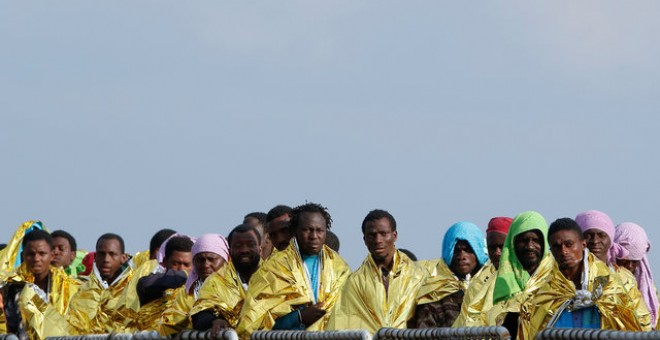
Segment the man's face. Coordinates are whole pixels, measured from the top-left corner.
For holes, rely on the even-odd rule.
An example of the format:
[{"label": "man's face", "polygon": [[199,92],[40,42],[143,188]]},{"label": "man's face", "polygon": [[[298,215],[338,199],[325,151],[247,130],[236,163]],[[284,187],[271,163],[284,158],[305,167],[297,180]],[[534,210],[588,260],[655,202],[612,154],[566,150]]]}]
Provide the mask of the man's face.
[{"label": "man's face", "polygon": [[641,261],[637,260],[617,259],[617,263],[618,265],[627,269],[633,274],[637,271],[640,266],[640,262]]},{"label": "man's face", "polygon": [[466,240],[458,240],[454,248],[454,252],[452,260],[450,267],[454,274],[460,278],[464,278],[468,274],[473,273],[477,265],[477,259],[475,254],[473,250]]},{"label": "man's face", "polygon": [[164,265],[166,269],[181,271],[185,271],[186,273],[190,273],[192,266],[192,252],[178,251],[174,250],[169,257],[164,260]]},{"label": "man's face", "polygon": [[498,270],[503,247],[506,239],[506,234],[501,233],[497,232],[489,232],[486,237],[488,253],[490,261],[494,266]]},{"label": "man's face", "polygon": [[121,251],[121,245],[119,241],[115,239],[102,239],[97,245],[95,257],[95,263],[101,275],[101,278],[105,281],[110,281],[115,278],[120,274],[119,271],[124,263],[127,261],[127,255]]},{"label": "man's face", "polygon": [[41,279],[48,275],[50,269],[50,265],[53,257],[52,254],[52,249],[46,240],[34,240],[26,243],[25,249],[23,251],[23,258],[29,270],[36,278]]},{"label": "man's face", "polygon": [[265,233],[262,238],[262,242],[260,248],[261,257],[265,259],[269,257],[271,254],[274,248],[272,243],[267,233]]},{"label": "man's face", "polygon": [[320,253],[323,247],[325,241],[327,225],[326,221],[321,213],[313,212],[304,212],[300,214],[298,224],[296,231],[296,239],[300,248],[301,253],[308,255],[316,255]]},{"label": "man's face", "polygon": [[573,230],[561,230],[556,232],[549,237],[549,243],[552,253],[558,264],[559,269],[562,270],[573,269],[580,265],[580,263],[583,259],[584,250],[586,246],[586,242],[584,240],[580,240],[580,236]]},{"label": "man's face", "polygon": [[59,267],[68,267],[72,263],[76,256],[75,252],[71,250],[70,244],[67,238],[63,237],[53,237],[53,254],[52,265]]},{"label": "man's face", "polygon": [[397,231],[393,230],[389,219],[385,218],[382,218],[374,221],[368,221],[366,224],[363,239],[366,246],[369,252],[376,263],[381,263],[384,261],[391,259],[395,251],[395,243],[397,239]]},{"label": "man's face", "polygon": [[607,254],[611,245],[611,241],[607,233],[599,229],[593,228],[587,230],[583,232],[587,247],[594,255],[602,261],[607,263]]},{"label": "man's face", "polygon": [[232,236],[230,247],[230,254],[233,264],[239,271],[255,268],[259,262],[261,249],[258,242],[256,234],[252,231],[247,231],[245,232],[235,232]]},{"label": "man's face", "polygon": [[215,253],[211,252],[200,252],[194,256],[193,261],[194,266],[197,273],[200,278],[204,280],[213,273],[218,270],[224,265],[226,261],[219,255]]},{"label": "man's face", "polygon": [[290,217],[287,213],[270,221],[267,228],[270,240],[274,247],[281,251],[285,249],[288,246],[292,236],[289,226]]},{"label": "man's face", "polygon": [[516,254],[524,269],[529,272],[535,271],[542,259],[543,249],[544,246],[543,237],[540,231],[536,230],[531,230],[518,235],[514,239],[514,245]]}]

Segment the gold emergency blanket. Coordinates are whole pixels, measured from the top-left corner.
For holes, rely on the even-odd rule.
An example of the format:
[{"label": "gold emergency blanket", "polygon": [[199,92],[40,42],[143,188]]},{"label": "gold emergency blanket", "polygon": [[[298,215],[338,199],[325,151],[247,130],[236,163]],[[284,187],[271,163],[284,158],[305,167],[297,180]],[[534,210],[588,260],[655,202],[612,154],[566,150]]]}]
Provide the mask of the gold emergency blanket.
[{"label": "gold emergency blanket", "polygon": [[[7,324],[6,317],[4,313],[4,302],[2,294],[0,293],[0,334],[7,334]],[[0,288],[2,288],[10,277],[15,276],[15,273],[8,271],[4,269],[0,269]]]},{"label": "gold emergency blanket", "polygon": [[493,306],[493,292],[497,271],[492,263],[489,260],[470,281],[469,286],[464,296],[463,302],[459,316],[451,327],[467,327],[486,326],[487,324],[484,315],[485,312],[490,310]]},{"label": "gold emergency blanket", "polygon": [[221,317],[227,321],[232,328],[237,328],[241,310],[246,295],[246,291],[243,287],[242,282],[233,264],[230,260],[216,272],[209,276],[204,282],[199,292],[198,298],[195,302],[190,314],[191,316],[206,310],[211,310],[216,316]]},{"label": "gold emergency blanket", "polygon": [[404,254],[397,250],[394,256],[392,269],[388,275],[388,291],[385,291],[381,270],[373,260],[371,255],[367,256],[358,270],[350,275],[342,291],[341,296],[329,320],[328,329],[332,330],[353,329],[365,329],[374,335],[381,327],[406,328],[406,323],[414,314],[417,302],[417,295],[426,278],[426,270],[415,263]]},{"label": "gold emergency blanket", "polygon": [[132,260],[136,269],[138,268],[148,261],[150,261],[150,252],[151,251],[147,250],[146,251],[138,252],[132,257]]},{"label": "gold emergency blanket", "polygon": [[15,263],[18,256],[18,252],[22,244],[23,239],[26,231],[36,223],[40,225],[41,222],[33,220],[29,220],[22,224],[15,232],[11,239],[7,243],[7,245],[4,249],[0,250],[0,270],[3,270],[9,272],[13,271],[15,267]]},{"label": "gold emergency blanket", "polygon": [[[137,293],[137,285],[139,280],[144,277],[154,273],[156,269],[159,265],[156,259],[150,260],[147,257],[147,261],[143,263],[134,270],[131,278],[127,286],[127,290],[133,292]],[[136,298],[126,302],[126,306],[137,312],[140,308],[140,304],[139,299],[136,294]]]},{"label": "gold emergency blanket", "polygon": [[[540,273],[529,279],[526,289],[536,292],[529,295],[521,305],[518,335],[519,339],[533,339],[538,331],[544,329],[552,317],[556,314],[563,303],[576,296],[576,289],[573,282],[564,277],[558,267],[557,262],[553,260],[547,273]],[[633,304],[618,276],[612,274],[609,268],[605,263],[596,260],[592,253],[588,253],[588,289],[593,295],[594,303],[601,315],[601,329],[641,331],[641,327],[636,317]],[[543,268],[539,268],[536,272],[540,272]]]},{"label": "gold emergency blanket", "polygon": [[451,270],[442,259],[437,259],[433,260],[419,261],[420,265],[427,270],[428,276],[425,282],[421,288],[418,295],[417,302],[419,305],[436,302],[460,290],[466,291],[468,287],[469,281],[465,280],[461,280],[456,277]]},{"label": "gold emergency blanket", "polygon": [[122,333],[130,333],[135,331],[134,322],[136,316],[135,311],[127,307],[134,299],[138,299],[136,291],[130,291],[126,289],[133,274],[132,269],[127,268],[116,282],[105,289],[97,275],[93,273],[89,276],[89,280],[82,285],[72,299],[66,316],[71,327],[70,334],[97,334],[117,332]]},{"label": "gold emergency blanket", "polygon": [[[27,284],[22,290],[19,296],[19,306],[22,319],[30,339],[45,339],[46,335],[44,327],[47,308],[52,308],[60,315],[64,315],[74,294],[78,291],[81,282],[68,276],[61,268],[50,267],[50,285],[48,295],[48,304],[36,293],[33,285]],[[26,283],[34,283],[34,276],[27,268],[25,263],[19,267],[18,274],[23,278]],[[48,333],[49,336],[54,334]]]},{"label": "gold emergency blanket", "polygon": [[138,314],[137,323],[139,330],[156,330],[162,335],[171,335],[186,329],[192,328],[191,325],[188,312],[194,303],[194,296],[185,292],[185,285],[175,289],[169,289],[165,291],[165,296],[150,302],[140,308]]},{"label": "gold emergency blanket", "polygon": [[0,293],[0,334],[5,334],[7,333],[7,329],[6,320],[4,313],[4,303],[2,295]]},{"label": "gold emergency blanket", "polygon": [[[512,297],[506,300],[500,301],[492,306],[493,298],[492,293],[490,298],[491,308],[483,308],[484,312],[483,317],[485,322],[484,326],[501,326],[504,322],[507,313],[520,313],[520,305],[531,295],[535,294],[539,286],[537,285],[530,286],[526,285],[524,290],[516,294]],[[528,283],[537,275],[547,275],[550,271],[554,262],[551,254],[547,253],[540,263],[538,267],[531,277]]]},{"label": "gold emergency blanket", "polygon": [[[314,295],[308,281],[301,257],[295,245],[295,238],[286,249],[280,252],[273,253],[253,275],[250,280],[247,294],[241,314],[237,330],[240,336],[245,338],[257,330],[271,330],[276,319],[295,310],[300,306],[309,304],[314,301]],[[324,330],[333,308],[341,293],[341,289],[350,273],[350,269],[346,262],[335,252],[324,245],[320,255],[321,266],[320,283],[318,294],[318,301],[323,303],[322,308],[329,313],[310,326],[306,330]]]},{"label": "gold emergency blanket", "polygon": [[644,331],[649,331],[652,329],[651,320],[651,315],[637,286],[637,282],[635,276],[628,270],[617,265],[613,265],[614,272],[618,275],[630,297],[635,307],[636,314],[641,326]]}]

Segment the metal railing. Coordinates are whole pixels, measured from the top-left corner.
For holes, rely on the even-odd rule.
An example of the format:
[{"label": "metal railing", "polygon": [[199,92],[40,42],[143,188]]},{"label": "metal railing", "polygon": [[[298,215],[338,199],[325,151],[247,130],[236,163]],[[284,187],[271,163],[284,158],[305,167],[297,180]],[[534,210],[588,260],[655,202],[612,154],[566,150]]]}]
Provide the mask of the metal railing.
[{"label": "metal railing", "polygon": [[547,328],[536,334],[536,339],[548,340],[553,339],[571,339],[575,340],[588,339],[656,339],[660,339],[660,331],[639,332],[629,331],[617,331],[611,330],[589,329],[564,328]]},{"label": "metal railing", "polygon": [[383,340],[416,339],[420,340],[431,339],[490,339],[497,340],[512,339],[507,329],[503,327],[463,327],[461,328],[439,328],[417,329],[405,329],[381,328],[374,337],[374,339]]},{"label": "metal railing", "polygon": [[0,334],[0,340],[18,340],[18,337],[16,335],[12,334]]},{"label": "metal railing", "polygon": [[154,331],[142,331],[134,333],[121,333],[99,334],[94,334],[71,336],[63,336],[47,337],[46,340],[158,340],[167,339],[167,337],[162,337],[158,332]]},{"label": "metal railing", "polygon": [[281,330],[277,331],[257,331],[252,334],[250,338],[252,340],[371,340],[372,338],[369,332],[365,330],[349,330],[327,331],[288,331]]},{"label": "metal railing", "polygon": [[185,340],[238,340],[238,335],[234,329],[224,329],[219,332],[216,336],[212,336],[210,331],[205,331],[185,330],[179,333],[176,339]]}]

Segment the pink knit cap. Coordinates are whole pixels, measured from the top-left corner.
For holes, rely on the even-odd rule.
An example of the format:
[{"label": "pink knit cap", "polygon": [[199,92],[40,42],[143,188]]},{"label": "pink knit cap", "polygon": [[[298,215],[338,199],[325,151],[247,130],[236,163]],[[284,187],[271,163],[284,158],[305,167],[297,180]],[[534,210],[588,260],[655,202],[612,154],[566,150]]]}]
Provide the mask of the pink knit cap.
[{"label": "pink knit cap", "polygon": [[[220,255],[225,261],[228,261],[229,255],[229,247],[225,238],[218,234],[205,234],[197,239],[192,248],[192,253],[193,259],[198,254],[204,252],[211,252]],[[193,265],[193,267],[186,282],[186,291],[189,291],[193,284],[199,277]]]},{"label": "pink knit cap", "polygon": [[614,225],[610,217],[606,214],[597,210],[589,210],[580,213],[576,216],[575,220],[580,227],[583,233],[588,230],[593,229],[598,229],[605,232],[609,237],[611,245],[607,255],[607,264],[611,263],[615,258],[614,254],[620,251],[619,247],[616,246],[614,242],[615,230]]}]

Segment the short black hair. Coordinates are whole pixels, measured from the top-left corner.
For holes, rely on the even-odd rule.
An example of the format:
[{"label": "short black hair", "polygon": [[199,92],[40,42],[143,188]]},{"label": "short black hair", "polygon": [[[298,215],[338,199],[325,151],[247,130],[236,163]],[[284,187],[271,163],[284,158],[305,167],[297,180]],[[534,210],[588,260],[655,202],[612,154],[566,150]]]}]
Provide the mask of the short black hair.
[{"label": "short black hair", "polygon": [[123,255],[125,252],[125,245],[124,241],[122,237],[116,234],[112,233],[105,233],[99,237],[96,243],[96,248],[97,250],[99,246],[102,241],[107,240],[117,240],[120,244],[120,250]]},{"label": "short black hair", "polygon": [[340,247],[340,243],[339,239],[337,235],[331,231],[327,230],[326,235],[325,244],[329,247],[336,252],[339,252]]},{"label": "short black hair", "polygon": [[410,259],[414,261],[418,261],[418,259],[415,254],[410,251],[410,250],[402,248],[397,249],[407,255]]},{"label": "short black hair", "polygon": [[291,216],[292,212],[292,208],[286,205],[277,205],[268,211],[266,219],[266,222],[270,222],[276,218],[286,214],[290,216]]},{"label": "short black hair", "polygon": [[231,246],[232,238],[235,233],[243,233],[251,231],[255,233],[257,238],[258,244],[261,244],[261,236],[258,230],[254,227],[245,224],[241,224],[232,229],[227,238],[227,242],[231,248]]},{"label": "short black hair", "polygon": [[296,230],[300,221],[300,215],[303,213],[320,213],[326,221],[326,228],[328,231],[331,227],[332,219],[329,213],[326,208],[319,204],[310,202],[296,207],[292,210],[291,214],[291,218],[289,226],[290,230],[295,233]]},{"label": "short black hair", "polygon": [[71,251],[76,252],[77,250],[77,244],[75,238],[69,233],[63,230],[56,230],[51,233],[52,238],[54,238],[58,237],[67,239],[69,243],[71,250]]},{"label": "short black hair", "polygon": [[391,225],[392,231],[396,231],[396,222],[393,216],[388,212],[384,210],[380,209],[377,209],[370,211],[364,219],[362,223],[362,231],[364,235],[366,228],[366,224],[369,222],[375,221],[383,218],[387,218]]},{"label": "short black hair", "polygon": [[5,243],[0,243],[0,250],[2,250],[6,248],[7,246],[7,244]]},{"label": "short black hair", "polygon": [[164,228],[155,233],[151,238],[149,248],[150,254],[154,254],[155,253],[157,249],[159,249],[163,242],[177,232],[171,229]]},{"label": "short black hair", "polygon": [[165,259],[169,258],[175,251],[184,252],[192,252],[193,241],[189,237],[185,236],[175,236],[170,238],[167,242],[165,249]]},{"label": "short black hair", "polygon": [[584,240],[584,236],[582,231],[580,227],[576,221],[571,218],[566,217],[562,218],[556,220],[550,224],[547,235],[548,239],[548,243],[551,236],[557,232],[566,230],[573,231],[578,235],[580,240]]},{"label": "short black hair", "polygon": [[51,249],[52,251],[53,246],[53,242],[52,237],[49,232],[39,229],[33,229],[33,230],[27,233],[23,238],[22,242],[22,246],[25,250],[28,242],[30,242],[42,240],[46,241]]}]

